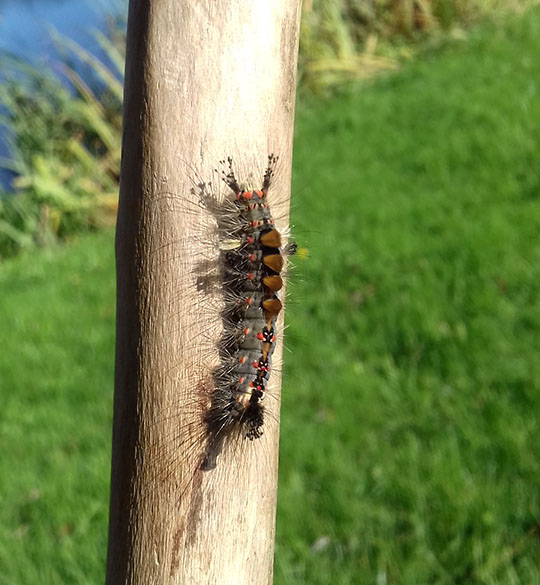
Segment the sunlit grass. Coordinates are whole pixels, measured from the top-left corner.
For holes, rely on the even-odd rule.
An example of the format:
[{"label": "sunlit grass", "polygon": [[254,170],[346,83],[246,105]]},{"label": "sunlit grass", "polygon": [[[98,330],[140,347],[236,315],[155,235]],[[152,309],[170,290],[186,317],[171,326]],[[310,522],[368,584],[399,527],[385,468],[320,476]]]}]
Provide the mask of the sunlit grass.
[{"label": "sunlit grass", "polygon": [[[9,197],[0,195],[0,259],[33,247],[50,245],[77,234],[113,225],[116,215],[120,159],[123,44],[115,44],[102,35],[97,38],[110,63],[108,67],[68,39],[56,39],[66,62],[57,65],[55,71],[34,66],[6,55],[0,55],[2,74],[0,81],[0,95],[2,132],[9,140],[10,158],[0,160],[0,164],[15,172]],[[94,77],[91,81],[83,79],[73,64],[74,60],[89,67]]]},{"label": "sunlit grass", "polygon": [[0,584],[16,584],[101,583],[105,557],[109,464],[112,417],[114,318],[113,233],[106,232],[98,236],[82,239],[73,247],[22,255],[0,266],[0,326],[3,342],[0,358],[0,433],[3,450],[0,466],[0,491],[3,495],[0,512]]},{"label": "sunlit grass", "polygon": [[289,353],[283,402],[281,465],[276,564],[276,583],[389,583],[404,584],[539,583],[540,447],[538,440],[540,356],[540,138],[534,130],[540,121],[540,68],[535,56],[540,49],[540,15],[538,11],[502,30],[492,26],[473,37],[471,46],[454,46],[370,88],[335,99],[325,110],[309,103],[300,105],[295,146],[295,211],[292,218],[301,242],[309,242],[310,261],[299,263],[299,282],[292,281],[288,336]]}]

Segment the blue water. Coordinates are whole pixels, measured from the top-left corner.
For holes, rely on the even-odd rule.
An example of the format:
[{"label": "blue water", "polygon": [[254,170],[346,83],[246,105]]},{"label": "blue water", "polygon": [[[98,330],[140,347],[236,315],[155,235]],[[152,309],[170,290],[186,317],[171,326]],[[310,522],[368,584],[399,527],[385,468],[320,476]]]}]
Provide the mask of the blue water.
[{"label": "blue water", "polygon": [[47,61],[55,55],[54,47],[48,35],[51,28],[72,38],[84,46],[96,47],[91,35],[91,28],[100,29],[102,20],[98,11],[84,0],[0,0],[0,50],[4,50],[34,61],[38,59]]},{"label": "blue water", "polygon": [[[54,44],[51,39],[50,32],[52,30],[75,41],[81,46],[104,60],[104,56],[92,34],[96,31],[105,31],[108,20],[113,15],[121,15],[127,11],[127,0],[0,0],[0,71],[2,67],[1,52],[8,52],[40,66],[53,65],[59,59]],[[0,127],[0,157],[6,157],[8,154],[4,136],[5,130]],[[10,174],[0,169],[0,186],[7,188],[11,178]]]}]

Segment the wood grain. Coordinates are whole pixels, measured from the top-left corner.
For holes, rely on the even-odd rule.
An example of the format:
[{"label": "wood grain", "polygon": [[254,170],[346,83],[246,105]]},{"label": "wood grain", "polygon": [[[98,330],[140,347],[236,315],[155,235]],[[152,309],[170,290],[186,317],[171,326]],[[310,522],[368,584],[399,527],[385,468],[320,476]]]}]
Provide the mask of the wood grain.
[{"label": "wood grain", "polygon": [[193,286],[193,276],[206,252],[206,242],[198,237],[208,212],[194,204],[191,188],[200,180],[207,180],[218,159],[232,155],[241,170],[262,170],[270,151],[280,155],[280,172],[274,186],[277,217],[287,218],[288,210],[300,5],[299,0],[214,1],[131,0],[128,24],[121,179],[116,246],[117,272],[117,337],[107,585],[138,584],[266,584],[272,581],[277,473],[281,342],[277,344],[269,390],[270,420],[260,441],[231,441],[220,457],[216,470],[204,472],[199,469],[204,427],[201,420],[213,365],[209,356],[220,333],[219,319],[202,332],[199,315],[208,308],[209,297]]}]

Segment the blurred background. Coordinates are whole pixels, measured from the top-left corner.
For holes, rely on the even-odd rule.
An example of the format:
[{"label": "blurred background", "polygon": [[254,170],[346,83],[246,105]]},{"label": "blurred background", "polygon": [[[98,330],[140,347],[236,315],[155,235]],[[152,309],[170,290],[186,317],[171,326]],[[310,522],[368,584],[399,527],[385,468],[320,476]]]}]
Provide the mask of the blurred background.
[{"label": "blurred background", "polygon": [[[540,6],[529,0],[304,0],[294,152],[292,228],[309,258],[296,261],[288,300],[275,570],[275,584],[540,585],[540,449],[538,440],[540,368]],[[0,585],[103,583],[106,551],[114,356],[114,284],[113,233],[118,185],[126,3],[73,0],[0,0],[0,407]]]}]

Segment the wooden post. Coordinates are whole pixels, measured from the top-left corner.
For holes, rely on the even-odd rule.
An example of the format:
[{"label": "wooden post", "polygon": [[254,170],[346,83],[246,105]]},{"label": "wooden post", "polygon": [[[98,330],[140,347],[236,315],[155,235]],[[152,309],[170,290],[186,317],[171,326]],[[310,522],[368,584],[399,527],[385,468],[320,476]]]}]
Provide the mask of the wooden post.
[{"label": "wooden post", "polygon": [[[201,471],[200,462],[204,425],[200,416],[206,406],[200,399],[210,379],[220,322],[200,324],[210,299],[193,285],[195,267],[207,251],[208,242],[198,236],[209,212],[196,206],[191,190],[198,181],[207,181],[220,158],[232,156],[241,170],[261,171],[271,151],[280,156],[280,171],[273,187],[276,216],[287,218],[300,12],[300,0],[192,0],[131,0],[129,9],[124,108],[123,149],[116,246],[117,268],[117,339],[107,585],[206,584],[263,585],[272,581],[278,445],[280,342],[276,350],[267,401],[271,418],[262,439],[234,441],[223,450],[215,470]],[[283,337],[280,322],[278,342]]]}]

